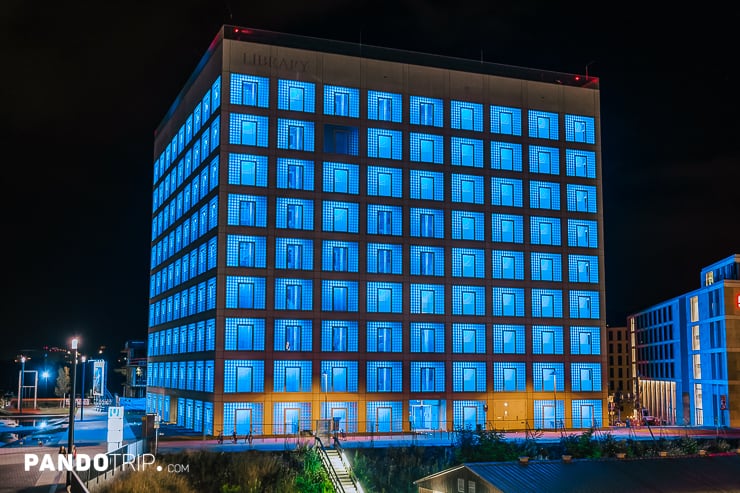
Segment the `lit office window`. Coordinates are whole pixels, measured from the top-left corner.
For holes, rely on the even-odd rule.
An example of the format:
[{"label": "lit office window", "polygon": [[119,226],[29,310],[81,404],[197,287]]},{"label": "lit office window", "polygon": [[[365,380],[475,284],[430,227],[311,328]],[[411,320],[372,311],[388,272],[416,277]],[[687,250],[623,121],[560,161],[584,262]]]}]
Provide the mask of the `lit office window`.
[{"label": "lit office window", "polygon": [[572,176],[588,178],[596,178],[596,156],[594,152],[580,150],[566,149],[566,172],[568,176]]},{"label": "lit office window", "polygon": [[491,106],[490,110],[491,128],[491,132],[497,134],[521,136],[521,109],[511,107],[495,106]]},{"label": "lit office window", "polygon": [[573,115],[565,114],[565,125],[566,141],[571,142],[575,142],[591,144],[595,143],[595,118],[579,115]]},{"label": "lit office window", "polygon": [[409,96],[409,115],[410,123],[416,125],[423,125],[439,127],[443,127],[443,101],[440,99],[415,96]]}]

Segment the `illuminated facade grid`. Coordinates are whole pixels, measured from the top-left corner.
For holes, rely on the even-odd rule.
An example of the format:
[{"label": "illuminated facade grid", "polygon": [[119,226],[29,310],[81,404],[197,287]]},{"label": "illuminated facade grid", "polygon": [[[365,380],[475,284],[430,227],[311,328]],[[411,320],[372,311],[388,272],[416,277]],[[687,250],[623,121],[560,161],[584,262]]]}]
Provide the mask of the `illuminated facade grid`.
[{"label": "illuminated facade grid", "polygon": [[606,423],[606,379],[599,92],[597,79],[521,69],[224,26],[156,132],[152,200],[147,407],[167,420],[206,434],[289,434],[314,427],[317,419],[334,418],[346,432],[361,433],[478,428],[589,428]]}]

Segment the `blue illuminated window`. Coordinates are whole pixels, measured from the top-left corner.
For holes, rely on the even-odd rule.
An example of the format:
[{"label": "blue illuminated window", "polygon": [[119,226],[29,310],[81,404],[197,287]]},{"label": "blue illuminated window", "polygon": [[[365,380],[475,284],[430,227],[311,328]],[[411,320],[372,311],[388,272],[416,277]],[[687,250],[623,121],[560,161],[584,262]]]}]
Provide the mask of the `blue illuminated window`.
[{"label": "blue illuminated window", "polygon": [[451,147],[451,165],[483,168],[483,140],[470,139],[455,137],[451,137],[450,141]]},{"label": "blue illuminated window", "polygon": [[355,127],[324,124],[324,152],[355,156],[359,155],[359,130]]},{"label": "blue illuminated window", "polygon": [[410,312],[417,314],[444,314],[445,298],[445,285],[419,284],[411,284],[410,289]]},{"label": "blue illuminated window", "polygon": [[537,252],[532,252],[530,265],[531,267],[531,276],[532,280],[562,282],[562,263],[560,254],[545,253]]},{"label": "blue illuminated window", "polygon": [[571,363],[571,382],[572,390],[576,392],[601,391],[601,366],[597,363]]},{"label": "blue illuminated window", "polygon": [[576,255],[569,255],[568,260],[569,282],[591,283],[595,284],[599,282],[598,265],[598,257],[594,256]]},{"label": "blue illuminated window", "polygon": [[409,141],[410,161],[415,162],[420,162],[440,164],[444,164],[444,137],[440,135],[425,134],[417,133],[409,133]]},{"label": "blue illuminated window", "polygon": [[372,166],[367,166],[368,177],[367,182],[367,194],[373,196],[381,196],[402,198],[403,194],[403,173],[402,169]]},{"label": "blue illuminated window", "polygon": [[402,313],[403,301],[403,285],[399,283],[373,282],[368,282],[366,287],[367,307],[367,312],[380,313]]},{"label": "blue illuminated window", "polygon": [[266,251],[266,241],[265,237],[227,235],[227,239],[226,266],[239,267],[264,268],[266,265],[265,261]]},{"label": "blue illuminated window", "polygon": [[368,211],[367,224],[367,234],[402,236],[402,211],[401,207],[370,204],[367,207]]},{"label": "blue illuminated window", "polygon": [[529,172],[555,175],[559,175],[559,150],[555,148],[536,146],[529,146]]},{"label": "blue illuminated window", "polygon": [[402,132],[393,130],[368,128],[368,142],[367,146],[368,157],[377,158],[400,160],[402,159]]},{"label": "blue illuminated window", "polygon": [[322,205],[323,207],[323,231],[358,233],[359,215],[359,205],[355,203],[328,201],[324,201]]},{"label": "blue illuminated window", "polygon": [[[402,363],[396,361],[392,362],[367,362],[367,392],[400,392],[402,389]],[[391,416],[387,417],[387,426],[390,427]]]},{"label": "blue illuminated window", "polygon": [[313,113],[315,110],[315,84],[306,82],[286,80],[278,80],[278,109]]},{"label": "blue illuminated window", "polygon": [[567,187],[567,201],[568,211],[595,213],[597,212],[596,191],[596,187],[592,186],[568,184]]},{"label": "blue illuminated window", "polygon": [[569,294],[570,317],[573,318],[599,319],[600,315],[599,298],[599,293],[596,291],[581,291],[571,290]]},{"label": "blue illuminated window", "polygon": [[409,116],[411,124],[432,126],[439,127],[443,127],[443,101],[440,99],[415,96],[409,96]]},{"label": "blue illuminated window", "polygon": [[483,181],[483,176],[468,175],[452,174],[452,201],[457,202],[483,204],[484,200]]},{"label": "blue illuminated window", "polygon": [[278,119],[277,134],[278,134],[277,147],[281,149],[308,151],[314,151],[314,123],[305,121],[294,120]]},{"label": "blue illuminated window", "polygon": [[[226,308],[241,308],[264,309],[265,297],[265,279],[256,277],[228,277],[226,287]],[[190,303],[194,305],[196,296],[195,289],[191,289],[190,297]],[[192,313],[188,313],[191,315],[195,313],[195,309]]]},{"label": "blue illuminated window", "polygon": [[557,318],[562,318],[563,312],[562,291],[556,290],[533,289],[531,298],[532,308],[532,317]]},{"label": "blue illuminated window", "polygon": [[452,211],[452,238],[457,239],[479,241],[484,241],[484,217],[483,213],[466,211]]},{"label": "blue illuminated window", "polygon": [[398,123],[402,122],[402,98],[401,94],[369,90],[368,93],[368,120],[392,121]]},{"label": "blue illuminated window", "polygon": [[359,89],[327,85],[324,88],[324,114],[328,115],[343,116],[357,118],[359,117]]},{"label": "blue illuminated window", "polygon": [[[257,196],[236,195],[229,195],[228,220],[228,225],[238,225],[260,227],[266,227],[267,205],[266,197]],[[197,227],[195,231],[197,235]]]},{"label": "blue illuminated window", "polygon": [[403,250],[401,245],[395,244],[368,243],[367,248],[367,272],[377,274],[402,274],[403,270]]},{"label": "blue illuminated window", "polygon": [[457,323],[452,325],[452,353],[486,354],[486,332],[484,324],[459,324]]},{"label": "blue illuminated window", "polygon": [[572,326],[570,329],[570,348],[571,354],[591,354],[596,355],[600,354],[600,331],[599,327],[594,327]]},{"label": "blue illuminated window", "polygon": [[524,317],[524,290],[520,288],[508,288],[494,287],[492,291],[493,301],[493,312],[495,316],[501,316]]},{"label": "blue illuminated window", "polygon": [[524,261],[523,252],[500,250],[492,250],[492,277],[495,279],[501,279],[524,280]]},{"label": "blue illuminated window", "polygon": [[444,238],[444,211],[435,209],[424,209],[410,208],[411,224],[411,237],[425,237]]},{"label": "blue illuminated window", "polygon": [[348,351],[357,351],[358,341],[358,329],[357,322],[353,321],[328,321],[326,320],[322,322],[322,350],[325,351],[343,352]]},{"label": "blue illuminated window", "polygon": [[276,218],[276,224],[277,228],[313,230],[313,201],[300,199],[286,198],[279,197],[277,200],[276,208],[279,213]]},{"label": "blue illuminated window", "polygon": [[444,324],[420,323],[410,323],[411,352],[444,353]]},{"label": "blue illuminated window", "polygon": [[328,192],[354,194],[359,194],[359,166],[351,164],[328,162],[323,162],[323,191]]},{"label": "blue illuminated window", "polygon": [[575,142],[593,144],[595,143],[595,120],[593,117],[589,117],[578,115],[565,114],[565,139],[569,142]]},{"label": "blue illuminated window", "polygon": [[268,147],[268,118],[262,116],[232,113],[230,114],[229,137],[229,143],[261,147]]},{"label": "blue illuminated window", "polygon": [[[525,363],[501,362],[494,362],[493,367],[493,388],[494,392],[522,392],[526,391],[526,368]],[[504,410],[504,419],[511,419],[507,410]]]},{"label": "blue illuminated window", "polygon": [[415,199],[429,200],[444,201],[444,175],[441,173],[422,170],[412,170],[410,172],[410,179],[409,192],[410,198]]},{"label": "blue illuminated window", "polygon": [[523,243],[523,217],[515,215],[496,214],[492,214],[493,241],[496,242],[519,243]]},{"label": "blue illuminated window", "polygon": [[568,176],[582,177],[587,178],[596,178],[596,156],[594,152],[578,150],[566,149],[566,172]]},{"label": "blue illuminated window", "polygon": [[485,278],[484,250],[478,249],[452,248],[452,277]]},{"label": "blue illuminated window", "polygon": [[530,207],[535,208],[553,210],[560,210],[560,187],[558,183],[534,181],[530,181]]},{"label": "blue illuminated window", "polygon": [[456,129],[478,131],[483,131],[483,105],[476,103],[452,100],[450,104],[451,109],[450,113],[451,121],[451,128]]},{"label": "blue illuminated window", "polygon": [[279,269],[313,270],[313,240],[296,238],[281,238],[279,237],[275,239],[275,267]]},{"label": "blue illuminated window", "polygon": [[575,220],[568,219],[568,246],[574,247],[597,248],[598,246],[597,231],[597,221]]},{"label": "blue illuminated window", "polygon": [[523,203],[522,186],[522,181],[518,179],[509,178],[491,177],[491,184],[492,204],[499,206],[522,207]]},{"label": "blue illuminated window", "polygon": [[358,244],[355,242],[325,240],[322,244],[322,271],[348,272],[358,272]]},{"label": "blue illuminated window", "polygon": [[454,285],[452,288],[452,305],[453,315],[482,316],[486,315],[485,291],[485,287],[481,286],[464,286]]},{"label": "blue illuminated window", "polygon": [[293,159],[277,158],[277,187],[282,188],[302,190],[314,190],[314,165],[313,161],[301,160]]},{"label": "blue illuminated window", "polygon": [[312,280],[275,278],[275,310],[301,310],[308,311],[312,310]]},{"label": "blue illuminated window", "polygon": [[531,216],[530,221],[530,243],[535,244],[560,246],[561,242],[560,219],[556,218]]},{"label": "blue illuminated window", "polygon": [[521,325],[506,325],[496,324],[492,326],[493,332],[493,352],[496,354],[525,354],[525,328]]},{"label": "blue illuminated window", "polygon": [[545,139],[558,140],[558,117],[557,113],[530,110],[528,111],[529,133],[529,137]]},{"label": "blue illuminated window", "polygon": [[411,245],[409,251],[411,262],[411,275],[443,276],[445,271],[444,266],[444,247]]},{"label": "blue illuminated window", "polygon": [[535,362],[533,365],[533,389],[537,392],[543,392],[564,391],[564,365],[561,363],[547,362]]},{"label": "blue illuminated window", "polygon": [[491,126],[491,132],[497,134],[521,136],[521,109],[509,107],[497,106],[491,106],[490,110]]},{"label": "blue illuminated window", "polygon": [[[453,376],[453,392],[485,392],[486,388],[486,368],[485,363],[471,362],[453,362],[452,374]],[[472,427],[473,424],[468,425]]]},{"label": "blue illuminated window", "polygon": [[237,105],[256,106],[265,108],[269,107],[269,78],[234,73],[230,73],[230,103]]},{"label": "blue illuminated window", "polygon": [[401,322],[367,322],[367,348],[368,352],[402,352],[402,340],[403,334]]}]

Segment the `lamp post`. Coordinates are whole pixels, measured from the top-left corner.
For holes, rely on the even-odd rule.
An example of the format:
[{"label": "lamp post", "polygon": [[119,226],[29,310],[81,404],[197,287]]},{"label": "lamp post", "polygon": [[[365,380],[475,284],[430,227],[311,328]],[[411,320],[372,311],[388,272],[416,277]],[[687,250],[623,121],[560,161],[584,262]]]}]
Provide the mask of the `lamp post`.
[{"label": "lamp post", "polygon": [[327,419],[328,401],[328,374],[325,370],[322,373],[322,381],[324,388],[324,397],[325,395],[323,415],[324,419]]},{"label": "lamp post", "polygon": [[48,394],[48,381],[49,373],[46,369],[42,373],[42,377],[44,380],[44,396],[46,397]]},{"label": "lamp post", "polygon": [[26,357],[22,355],[20,359],[21,365],[21,371],[19,377],[19,381],[18,404],[18,415],[22,414],[22,403],[24,384],[25,367]]},{"label": "lamp post", "polygon": [[556,396],[557,382],[556,371],[553,371],[553,393],[554,403],[553,401],[554,407],[554,428],[557,429],[557,400]]},{"label": "lamp post", "polygon": [[[69,422],[68,429],[68,442],[67,453],[70,454],[73,452],[74,438],[74,423],[75,405],[76,383],[76,376],[78,352],[77,353],[78,344],[78,340],[76,337],[71,340],[71,348],[73,351],[73,359],[74,363],[73,367],[72,388],[70,396]],[[67,471],[66,487],[71,487],[71,471]]]},{"label": "lamp post", "polygon": [[84,421],[84,409],[85,387],[85,372],[87,359],[85,355],[83,355],[79,358],[82,364],[82,370],[81,393],[81,416],[80,421]]}]

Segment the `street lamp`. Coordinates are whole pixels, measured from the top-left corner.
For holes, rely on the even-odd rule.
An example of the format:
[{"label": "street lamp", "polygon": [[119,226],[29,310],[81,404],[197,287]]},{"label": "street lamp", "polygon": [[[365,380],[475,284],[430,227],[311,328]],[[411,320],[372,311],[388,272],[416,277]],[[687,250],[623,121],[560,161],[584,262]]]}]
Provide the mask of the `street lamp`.
[{"label": "street lamp", "polygon": [[554,408],[554,428],[557,429],[557,400],[556,396],[557,382],[556,371],[553,371],[553,386]]},{"label": "street lamp", "polygon": [[322,371],[322,382],[324,389],[324,394],[325,398],[324,403],[323,418],[326,419],[328,418],[327,413],[328,415],[328,375],[327,371]]},{"label": "street lamp", "polygon": [[[69,423],[68,428],[68,442],[67,453],[70,454],[73,452],[74,438],[74,423],[75,405],[76,383],[76,376],[78,352],[77,353],[78,343],[78,338],[74,337],[71,341],[71,348],[73,351],[73,362],[74,360],[72,383],[72,390],[70,396]],[[71,487],[71,470],[67,472],[66,486]]]},{"label": "street lamp", "polygon": [[21,372],[19,376],[19,381],[18,404],[18,415],[22,414],[22,403],[24,384],[25,367],[26,357],[22,355],[20,359],[21,365]]},{"label": "street lamp", "polygon": [[44,396],[46,397],[48,394],[48,382],[49,372],[46,370],[45,369],[42,373],[42,377],[44,380]]},{"label": "street lamp", "polygon": [[84,421],[84,414],[85,382],[85,371],[87,359],[85,355],[83,355],[79,358],[82,364],[82,370],[81,393],[81,416],[80,421]]}]

